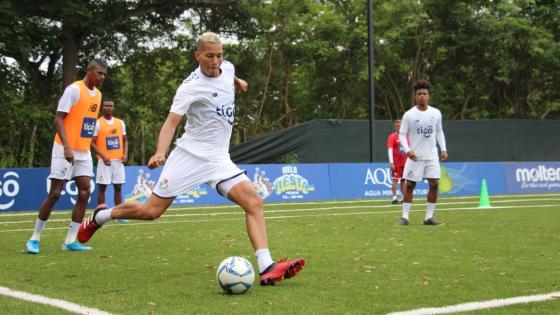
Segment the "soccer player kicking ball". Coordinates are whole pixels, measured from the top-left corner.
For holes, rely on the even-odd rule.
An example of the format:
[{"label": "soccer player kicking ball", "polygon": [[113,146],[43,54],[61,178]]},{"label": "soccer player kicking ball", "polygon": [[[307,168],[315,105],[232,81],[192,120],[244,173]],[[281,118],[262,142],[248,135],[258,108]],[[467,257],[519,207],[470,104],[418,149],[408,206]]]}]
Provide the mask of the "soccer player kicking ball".
[{"label": "soccer player kicking ball", "polygon": [[156,152],[149,160],[148,167],[154,168],[166,162],[166,154],[176,129],[183,116],[187,116],[185,131],[170,154],[153,191],[146,203],[128,201],[113,208],[105,209],[99,208],[94,211],[93,215],[81,224],[78,233],[78,240],[83,243],[87,242],[102,225],[110,220],[122,218],[145,220],[154,220],[161,216],[172,203],[176,196],[197,186],[202,183],[207,183],[219,193],[241,206],[245,212],[247,232],[254,249],[260,273],[260,285],[273,285],[281,280],[295,276],[304,266],[304,259],[273,261],[269,249],[262,200],[243,171],[238,168],[231,160],[228,151],[234,121],[235,105],[235,89],[246,92],[248,87],[247,82],[236,77],[234,66],[229,62],[223,60],[223,52],[221,38],[216,34],[208,32],[198,36],[195,57],[200,66],[187,77],[179,87],[174,98],[170,111],[160,131]]},{"label": "soccer player kicking ball", "polygon": [[[402,217],[399,224],[404,225],[409,225],[409,213],[412,205],[413,191],[417,182],[427,178],[429,185],[429,190],[427,198],[427,208],[424,223],[426,225],[436,225],[441,224],[433,218],[437,197],[440,174],[440,164],[438,158],[438,153],[437,144],[439,144],[441,150],[440,159],[444,162],[448,157],[445,139],[442,127],[442,119],[441,112],[437,109],[428,105],[430,96],[429,92],[430,86],[430,82],[423,80],[419,80],[413,86],[416,105],[405,113],[403,117],[399,133],[400,143],[403,147],[408,157],[404,169],[404,177],[407,181],[403,199],[402,210]],[[409,138],[407,142],[407,134]]]}]

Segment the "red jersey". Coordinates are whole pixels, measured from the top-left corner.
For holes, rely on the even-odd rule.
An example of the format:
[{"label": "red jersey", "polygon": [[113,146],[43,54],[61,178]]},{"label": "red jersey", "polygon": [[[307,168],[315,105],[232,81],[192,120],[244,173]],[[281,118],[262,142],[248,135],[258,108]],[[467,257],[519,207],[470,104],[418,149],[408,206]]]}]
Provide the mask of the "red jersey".
[{"label": "red jersey", "polygon": [[393,160],[395,165],[405,166],[404,165],[407,159],[407,156],[402,146],[401,146],[399,137],[397,132],[393,132],[393,133],[389,135],[387,143],[387,148],[391,148],[393,153]]}]

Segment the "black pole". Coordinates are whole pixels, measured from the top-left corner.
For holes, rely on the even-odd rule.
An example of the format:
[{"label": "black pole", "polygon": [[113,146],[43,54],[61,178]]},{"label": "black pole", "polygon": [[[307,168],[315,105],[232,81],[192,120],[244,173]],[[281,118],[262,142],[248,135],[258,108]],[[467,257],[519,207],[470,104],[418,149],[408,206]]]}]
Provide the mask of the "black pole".
[{"label": "black pole", "polygon": [[373,24],[373,0],[368,0],[368,59],[369,63],[368,80],[370,93],[369,98],[369,130],[370,158],[370,162],[374,162],[374,132],[375,128],[374,124],[375,118],[375,100],[374,98],[375,94],[374,75],[375,71],[374,60],[374,47]]}]

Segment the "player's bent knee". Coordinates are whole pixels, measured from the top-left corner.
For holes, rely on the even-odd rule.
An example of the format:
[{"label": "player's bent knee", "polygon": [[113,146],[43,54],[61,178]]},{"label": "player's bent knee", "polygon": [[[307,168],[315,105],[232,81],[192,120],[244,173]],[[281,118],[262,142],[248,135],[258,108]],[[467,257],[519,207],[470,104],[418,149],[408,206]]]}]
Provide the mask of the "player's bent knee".
[{"label": "player's bent knee", "polygon": [[263,202],[261,198],[259,197],[251,197],[245,202],[245,206],[246,210],[251,211],[257,211],[263,208]]}]

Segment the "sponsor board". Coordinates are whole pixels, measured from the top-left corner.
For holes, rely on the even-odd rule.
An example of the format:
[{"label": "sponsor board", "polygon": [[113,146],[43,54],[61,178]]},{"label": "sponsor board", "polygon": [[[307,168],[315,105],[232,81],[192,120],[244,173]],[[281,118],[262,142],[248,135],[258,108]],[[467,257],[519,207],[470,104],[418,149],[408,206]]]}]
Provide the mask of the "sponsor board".
[{"label": "sponsor board", "polygon": [[[386,198],[390,199],[392,195],[392,182],[391,171],[387,163],[353,163],[351,164],[329,164],[329,170],[333,199],[378,198]],[[425,196],[428,192],[428,187],[425,182],[421,182],[416,185],[414,193],[417,196]],[[399,187],[397,195],[401,196]]]},{"label": "sponsor board", "polygon": [[[379,198],[391,199],[391,173],[387,163],[337,163],[333,164],[290,164],[238,165],[246,171],[248,177],[264,202],[277,202]],[[560,162],[492,163],[461,163],[447,162],[441,164],[440,195],[480,195],[481,181],[486,178],[489,194],[522,194],[560,192]],[[0,211],[37,210],[50,189],[49,168],[24,168],[20,169],[0,169]],[[162,168],[151,170],[146,167],[134,166],[125,166],[127,182],[123,186],[123,196],[128,200],[146,201],[158,181]],[[173,205],[196,205],[225,204],[231,202],[206,184],[202,184],[178,196]],[[54,209],[73,209],[78,193],[74,181],[69,181],[64,186],[61,196]],[[419,182],[415,188],[414,196],[424,198],[429,190],[426,182]],[[97,188],[92,177],[88,209],[94,208],[97,203],[96,192]],[[106,193],[106,201],[111,207],[113,200],[113,185],[108,185]]]},{"label": "sponsor board", "polygon": [[513,194],[549,193],[556,193],[560,192],[560,162],[526,162],[524,163],[505,163],[505,179],[508,193]]},{"label": "sponsor board", "polygon": [[[48,178],[50,172],[50,168],[14,168],[12,169],[0,169],[0,211],[12,211],[23,210],[30,211],[37,210],[44,199],[47,197],[51,182]],[[69,209],[73,208],[77,199],[78,191],[74,181],[67,181],[64,186],[60,198],[54,207],[54,210]],[[96,187],[92,178],[90,188],[91,195],[89,199],[88,207],[94,207],[92,197]]]},{"label": "sponsor board", "polygon": [[331,193],[328,169],[327,164],[268,164],[266,165],[240,165],[240,168],[247,170],[247,175],[255,188],[261,197],[265,202],[290,201],[319,200],[324,200],[331,199]]}]

